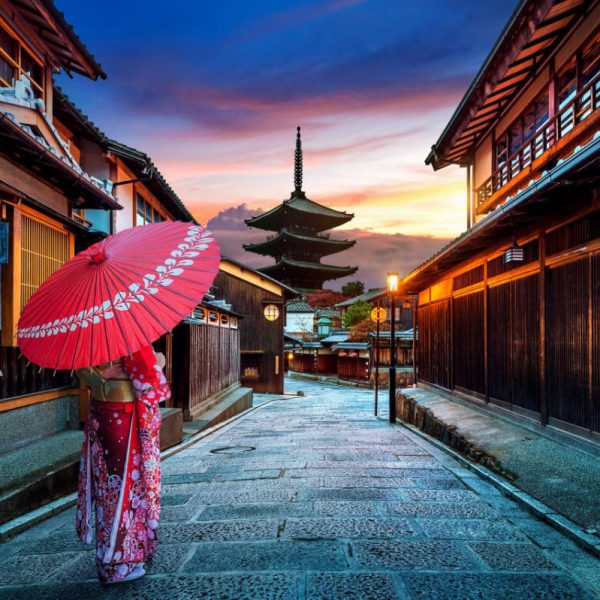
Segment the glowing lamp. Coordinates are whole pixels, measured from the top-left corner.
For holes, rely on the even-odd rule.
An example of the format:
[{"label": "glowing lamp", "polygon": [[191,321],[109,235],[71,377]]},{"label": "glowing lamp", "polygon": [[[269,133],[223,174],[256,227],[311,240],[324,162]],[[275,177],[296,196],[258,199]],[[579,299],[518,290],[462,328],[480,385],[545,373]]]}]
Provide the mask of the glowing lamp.
[{"label": "glowing lamp", "polygon": [[524,252],[523,248],[519,246],[516,242],[512,242],[514,243],[504,252],[503,263],[507,264],[519,262],[523,262],[524,258]]},{"label": "glowing lamp", "polygon": [[387,273],[387,288],[388,292],[392,293],[397,293],[399,288],[399,278],[398,273]]}]

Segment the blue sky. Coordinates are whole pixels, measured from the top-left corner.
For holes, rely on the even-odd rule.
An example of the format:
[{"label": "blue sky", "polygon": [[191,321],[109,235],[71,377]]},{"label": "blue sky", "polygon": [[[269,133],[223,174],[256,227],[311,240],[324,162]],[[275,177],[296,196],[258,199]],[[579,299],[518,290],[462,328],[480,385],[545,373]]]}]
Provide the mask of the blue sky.
[{"label": "blue sky", "polygon": [[346,227],[359,236],[405,236],[438,240],[423,245],[423,255],[465,228],[464,172],[454,167],[435,173],[422,163],[515,7],[514,1],[422,0],[416,3],[396,0],[227,1],[119,2],[112,0],[57,0],[57,4],[109,75],[105,82],[60,76],[62,89],[109,135],[149,153],[180,196],[203,223],[213,219],[223,210],[241,206],[251,215],[275,205],[291,192],[295,126],[302,125],[305,156],[305,188],[310,198],[356,214]]}]

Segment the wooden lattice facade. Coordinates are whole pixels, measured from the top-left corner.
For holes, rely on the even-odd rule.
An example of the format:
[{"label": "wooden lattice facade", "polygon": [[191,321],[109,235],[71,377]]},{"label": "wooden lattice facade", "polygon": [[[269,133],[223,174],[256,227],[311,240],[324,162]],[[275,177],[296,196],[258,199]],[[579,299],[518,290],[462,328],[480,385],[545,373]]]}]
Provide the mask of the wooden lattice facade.
[{"label": "wooden lattice facade", "polygon": [[600,151],[600,6],[597,2],[555,0],[548,2],[531,0],[521,4],[426,161],[437,169],[456,163],[467,168],[467,231],[404,279],[404,290],[419,294],[418,311],[419,347],[419,380],[458,394],[474,402],[486,403],[596,441],[600,439]]}]

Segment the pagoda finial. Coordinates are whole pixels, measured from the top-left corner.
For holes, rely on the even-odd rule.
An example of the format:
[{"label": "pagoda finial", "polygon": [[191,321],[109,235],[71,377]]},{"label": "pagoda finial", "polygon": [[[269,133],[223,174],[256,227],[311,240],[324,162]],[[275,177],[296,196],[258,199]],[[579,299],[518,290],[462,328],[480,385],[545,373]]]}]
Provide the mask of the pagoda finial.
[{"label": "pagoda finial", "polygon": [[302,192],[303,168],[303,158],[302,154],[301,133],[301,129],[298,125],[297,130],[296,147],[295,152],[294,175],[294,183],[296,192]]}]

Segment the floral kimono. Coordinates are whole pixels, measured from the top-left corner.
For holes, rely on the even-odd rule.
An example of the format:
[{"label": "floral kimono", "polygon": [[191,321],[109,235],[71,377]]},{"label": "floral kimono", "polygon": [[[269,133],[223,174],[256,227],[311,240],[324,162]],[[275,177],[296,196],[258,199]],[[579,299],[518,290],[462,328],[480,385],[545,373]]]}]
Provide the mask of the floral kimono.
[{"label": "floral kimono", "polygon": [[129,379],[136,399],[128,402],[113,402],[93,399],[86,425],[80,467],[76,523],[77,532],[81,540],[88,544],[92,543],[92,502],[96,505],[96,533],[97,549],[96,560],[100,579],[106,582],[115,582],[144,573],[142,564],[156,553],[160,503],[160,458],[159,433],[161,420],[158,403],[170,397],[170,391],[164,375],[156,360],[152,347],[149,346],[122,360],[122,366]]}]

